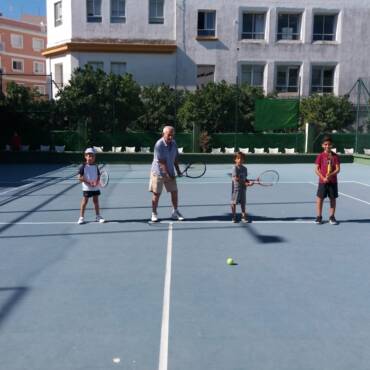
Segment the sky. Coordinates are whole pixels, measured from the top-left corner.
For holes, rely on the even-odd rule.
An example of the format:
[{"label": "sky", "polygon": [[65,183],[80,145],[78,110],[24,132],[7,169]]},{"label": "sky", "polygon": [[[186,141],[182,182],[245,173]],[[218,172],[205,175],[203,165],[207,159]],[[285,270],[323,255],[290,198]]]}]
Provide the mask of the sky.
[{"label": "sky", "polygon": [[24,14],[39,15],[46,16],[46,0],[0,0],[0,12],[4,17],[14,19],[20,19],[21,15]]}]

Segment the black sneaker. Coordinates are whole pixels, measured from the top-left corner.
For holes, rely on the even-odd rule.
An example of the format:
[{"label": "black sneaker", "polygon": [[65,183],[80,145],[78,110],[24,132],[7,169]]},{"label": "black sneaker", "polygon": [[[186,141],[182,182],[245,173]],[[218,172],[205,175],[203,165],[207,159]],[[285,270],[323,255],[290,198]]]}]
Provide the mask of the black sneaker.
[{"label": "black sneaker", "polygon": [[237,223],[237,220],[235,216],[233,216],[232,219],[232,223]]},{"label": "black sneaker", "polygon": [[322,216],[317,216],[315,222],[317,224],[322,224]]},{"label": "black sneaker", "polygon": [[332,216],[330,216],[329,221],[330,224],[332,225],[336,225],[338,224],[337,220],[336,220],[334,215]]}]

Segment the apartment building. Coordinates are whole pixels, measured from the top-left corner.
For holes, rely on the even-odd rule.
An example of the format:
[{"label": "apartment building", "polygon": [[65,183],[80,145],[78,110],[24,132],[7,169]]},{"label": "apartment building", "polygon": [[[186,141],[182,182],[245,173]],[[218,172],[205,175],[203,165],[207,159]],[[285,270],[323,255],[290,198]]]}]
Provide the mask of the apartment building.
[{"label": "apartment building", "polygon": [[47,89],[46,68],[46,58],[42,55],[42,51],[46,46],[46,20],[42,23],[42,18],[38,17],[26,16],[25,20],[16,20],[10,19],[0,16],[0,67],[2,86],[4,92],[9,81],[13,81],[18,84],[37,89],[43,95],[48,93]]},{"label": "apartment building", "polygon": [[227,81],[231,83],[246,83],[263,88],[266,93],[277,92],[282,95],[307,95],[327,92],[342,95],[348,92],[359,77],[370,77],[370,64],[367,59],[370,54],[370,45],[365,38],[370,31],[370,2],[366,0],[355,0],[350,2],[343,0],[235,0],[231,1],[217,0],[47,0],[48,30],[48,45],[44,54],[48,59],[47,69],[60,85],[67,83],[75,67],[87,64],[111,73],[130,73],[142,85],[164,83],[177,87],[194,88],[210,81]]}]

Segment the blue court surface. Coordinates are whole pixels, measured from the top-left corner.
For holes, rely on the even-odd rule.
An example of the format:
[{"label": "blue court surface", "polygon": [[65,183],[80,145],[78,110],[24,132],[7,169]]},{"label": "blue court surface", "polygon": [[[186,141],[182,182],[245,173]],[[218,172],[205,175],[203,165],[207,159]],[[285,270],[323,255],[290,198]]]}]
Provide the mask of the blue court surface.
[{"label": "blue court surface", "polygon": [[[169,194],[162,194],[159,211],[160,223],[148,223],[151,212],[151,196],[148,190],[149,165],[110,165],[111,182],[100,198],[105,224],[95,223],[91,202],[86,213],[87,225],[77,225],[82,186],[76,181],[77,166],[1,165],[0,201],[0,370],[102,370],[111,369],[134,370],[364,370],[370,367],[370,168],[359,164],[342,164],[336,217],[340,223],[336,226],[328,224],[328,203],[324,205],[324,225],[314,225],[316,182],[313,165],[248,165],[251,177],[270,167],[280,171],[280,183],[268,189],[257,185],[247,190],[248,212],[253,222],[232,224],[230,215],[231,165],[211,165],[202,179],[179,178],[180,210],[186,219],[181,222],[172,222]],[[231,267],[225,262],[231,256],[237,264]]]}]

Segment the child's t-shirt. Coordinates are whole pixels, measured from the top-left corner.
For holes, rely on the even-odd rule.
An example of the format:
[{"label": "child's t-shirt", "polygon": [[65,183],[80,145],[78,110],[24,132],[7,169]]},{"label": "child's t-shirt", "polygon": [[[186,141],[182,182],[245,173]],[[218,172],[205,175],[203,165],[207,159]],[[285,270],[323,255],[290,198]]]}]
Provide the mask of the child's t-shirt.
[{"label": "child's t-shirt", "polygon": [[[328,172],[328,168],[332,173],[340,163],[339,157],[336,153],[332,152],[329,154],[325,152],[320,153],[315,160],[315,164],[319,166],[319,170],[322,176],[325,177]],[[337,183],[337,177],[336,175],[329,177],[329,182],[332,183]],[[318,182],[323,183],[322,179],[320,177]]]},{"label": "child's t-shirt", "polygon": [[[247,180],[247,176],[248,174],[247,169],[246,167],[242,165],[238,167],[237,165],[233,166],[232,175],[233,179],[232,184],[233,192],[243,189],[246,189],[245,181]],[[238,177],[239,179],[239,181],[235,181],[234,177]]]},{"label": "child's t-shirt", "polygon": [[[95,164],[90,165],[86,163],[86,164],[81,165],[79,169],[79,175],[84,177],[87,181],[97,181],[98,177],[100,176],[100,172],[98,166]],[[94,191],[101,190],[97,187],[94,187],[84,182],[82,182],[82,190],[85,191]]]}]

